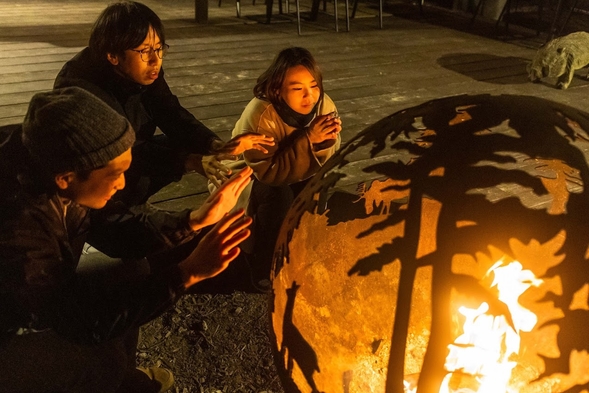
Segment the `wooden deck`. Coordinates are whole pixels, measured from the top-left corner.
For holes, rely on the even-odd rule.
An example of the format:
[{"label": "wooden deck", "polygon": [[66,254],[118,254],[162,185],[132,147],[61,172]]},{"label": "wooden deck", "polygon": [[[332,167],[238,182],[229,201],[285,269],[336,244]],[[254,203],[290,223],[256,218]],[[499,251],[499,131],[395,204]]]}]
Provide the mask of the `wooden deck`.
[{"label": "wooden deck", "polygon": [[[551,80],[535,85],[527,81],[525,67],[546,36],[511,26],[509,32],[495,30],[494,24],[478,19],[472,27],[469,16],[445,12],[427,5],[423,17],[415,6],[386,4],[383,30],[378,28],[377,9],[364,3],[360,4],[356,20],[351,20],[351,32],[345,32],[343,1],[339,0],[340,32],[335,33],[333,14],[321,13],[317,22],[303,22],[302,35],[297,35],[297,26],[293,15],[277,15],[271,24],[256,23],[265,19],[265,6],[262,0],[255,5],[247,0],[242,1],[242,18],[236,18],[235,0],[209,1],[209,23],[194,23],[194,0],[143,0],[163,19],[171,49],[164,63],[168,82],[185,107],[224,139],[228,139],[232,128],[251,96],[255,80],[281,48],[295,45],[308,48],[315,56],[323,70],[326,91],[335,101],[343,122],[342,136],[344,143],[366,127],[389,114],[433,99],[460,94],[521,94],[547,98],[584,110],[589,110],[589,82],[576,77],[568,91],[557,90]],[[64,63],[86,45],[92,22],[110,1],[70,0],[0,0],[0,126],[22,121],[30,99],[36,92],[51,89],[55,76]],[[162,208],[175,209],[197,206],[208,195],[203,178],[195,175],[161,191],[152,201]],[[310,0],[302,1],[302,11],[309,12]]]},{"label": "wooden deck", "polygon": [[[351,32],[345,32],[343,1],[339,1],[340,32],[335,33],[331,2],[326,13],[321,13],[318,22],[303,21],[302,35],[298,35],[293,3],[290,14],[276,16],[270,24],[256,23],[265,19],[265,5],[259,0],[255,6],[248,1],[242,2],[242,17],[237,19],[234,0],[223,0],[221,7],[211,0],[207,25],[194,22],[194,0],[145,0],[163,19],[171,49],[164,63],[168,82],[183,104],[199,119],[226,140],[245,105],[252,98],[252,88],[257,77],[281,48],[294,45],[306,47],[314,54],[323,70],[326,90],[336,103],[343,122],[342,138],[344,142],[372,123],[391,113],[432,99],[459,94],[522,94],[544,97],[583,109],[589,108],[589,87],[586,81],[577,78],[566,92],[555,89],[549,80],[544,84],[531,84],[526,81],[525,66],[543,40],[531,31],[522,32],[512,27],[509,34],[497,33],[492,25],[479,19],[470,27],[468,15],[455,15],[427,7],[423,18],[415,6],[385,7],[384,29],[378,29],[377,9],[361,2],[356,18],[351,21]],[[22,0],[0,0],[0,110],[0,125],[22,121],[32,94],[51,88],[55,76],[64,63],[86,44],[92,22],[109,1],[67,0],[44,1]],[[165,208],[192,206],[206,195],[205,183],[197,175],[164,190],[152,200]],[[303,15],[309,10],[310,1],[301,5]],[[392,16],[391,11],[404,17]]]}]

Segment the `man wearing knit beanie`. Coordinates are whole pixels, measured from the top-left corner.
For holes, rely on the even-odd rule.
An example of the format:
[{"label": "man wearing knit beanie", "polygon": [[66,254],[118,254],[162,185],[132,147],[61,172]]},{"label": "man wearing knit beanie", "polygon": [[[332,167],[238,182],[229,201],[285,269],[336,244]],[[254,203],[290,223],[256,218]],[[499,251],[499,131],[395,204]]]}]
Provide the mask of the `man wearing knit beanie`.
[{"label": "man wearing knit beanie", "polygon": [[[44,172],[50,185],[54,177],[60,195],[76,201],[83,206],[98,209],[104,207],[109,199],[119,190],[124,188],[124,172],[129,168],[131,161],[131,148],[135,140],[135,134],[127,120],[87,91],[76,87],[70,87],[36,95],[32,98],[22,126],[22,141],[29,153],[32,165],[39,172]],[[83,174],[93,171],[93,176],[87,178]],[[79,187],[81,179],[86,187]]]},{"label": "man wearing knit beanie", "polygon": [[79,171],[90,170],[104,166],[111,160],[132,147],[135,140],[135,134],[127,120],[94,96],[81,88],[71,87],[35,95],[30,102],[29,109],[22,126],[23,130],[22,138],[24,144],[33,158],[47,166],[56,173],[64,170]]},{"label": "man wearing knit beanie", "polygon": [[[99,393],[132,392],[153,393],[166,391],[174,383],[170,371],[156,368],[138,370],[134,364],[139,328],[172,305],[191,286],[224,270],[239,253],[238,244],[249,236],[250,218],[243,218],[243,211],[228,214],[249,182],[252,171],[247,169],[235,174],[197,210],[187,210],[175,227],[169,219],[169,212],[158,210],[139,213],[112,227],[118,235],[112,239],[115,248],[125,250],[125,257],[150,262],[154,255],[173,255],[176,247],[182,245],[184,251],[180,260],[169,260],[155,272],[126,275],[112,274],[107,278],[95,274],[81,274],[77,268],[83,245],[94,224],[88,208],[101,209],[117,190],[125,187],[124,173],[130,166],[134,132],[127,121],[93,95],[78,88],[67,88],[34,95],[22,126],[11,129],[12,134],[0,141],[0,157],[11,157],[6,166],[15,169],[15,176],[0,176],[0,188],[15,190],[0,195],[0,374],[0,392],[70,392]],[[197,236],[200,229],[210,225],[215,225],[201,240]],[[195,248],[186,251],[186,244]],[[142,241],[135,242],[139,234]]]}]

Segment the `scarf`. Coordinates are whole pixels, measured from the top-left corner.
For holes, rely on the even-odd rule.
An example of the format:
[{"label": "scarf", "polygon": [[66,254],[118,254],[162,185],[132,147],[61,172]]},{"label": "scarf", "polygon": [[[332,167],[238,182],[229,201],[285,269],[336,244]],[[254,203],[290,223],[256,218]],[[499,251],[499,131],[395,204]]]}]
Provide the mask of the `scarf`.
[{"label": "scarf", "polygon": [[318,101],[309,114],[305,115],[299,113],[295,111],[287,105],[284,101],[280,100],[280,101],[275,107],[276,110],[281,119],[288,125],[295,128],[300,129],[307,127],[316,116],[320,101]]}]

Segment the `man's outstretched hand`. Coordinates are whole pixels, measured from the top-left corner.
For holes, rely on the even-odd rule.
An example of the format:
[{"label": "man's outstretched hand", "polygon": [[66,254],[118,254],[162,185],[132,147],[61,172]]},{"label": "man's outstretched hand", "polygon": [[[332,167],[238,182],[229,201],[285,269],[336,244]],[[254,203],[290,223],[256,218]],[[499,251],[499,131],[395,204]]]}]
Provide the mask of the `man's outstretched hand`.
[{"label": "man's outstretched hand", "polygon": [[220,140],[215,140],[211,148],[214,153],[207,155],[193,154],[189,154],[184,164],[184,169],[186,173],[196,171],[207,178],[218,188],[227,181],[232,173],[232,170],[223,163],[224,160],[237,160],[240,154],[247,150],[258,150],[264,153],[269,153],[265,146],[275,146],[274,138],[261,134],[249,132],[237,136],[225,143]]},{"label": "man's outstretched hand", "polygon": [[222,184],[228,180],[231,174],[232,170],[222,163],[222,160],[218,156],[212,155],[202,156],[202,165],[205,176],[214,184],[216,188],[219,188]]},{"label": "man's outstretched hand", "polygon": [[231,169],[222,163],[223,160],[237,160],[239,156],[245,151],[250,150],[258,150],[264,153],[269,153],[265,146],[275,146],[274,138],[261,134],[250,132],[236,136],[223,145],[215,146],[214,155],[202,156],[202,166],[205,176],[218,188],[226,181],[231,173]]},{"label": "man's outstretched hand", "polygon": [[193,252],[183,261],[178,266],[181,270],[185,289],[205,279],[216,276],[228,267],[229,263],[239,255],[240,251],[238,245],[250,235],[250,230],[246,228],[251,224],[252,218],[244,216],[244,210],[241,209],[233,213],[225,215],[201,240]]},{"label": "man's outstretched hand", "polygon": [[251,168],[247,167],[237,172],[223,184],[212,194],[211,194],[200,208],[191,212],[189,219],[189,225],[195,231],[214,224],[218,222],[223,216],[234,208],[242,191],[244,190],[251,180],[251,176],[253,172]]}]

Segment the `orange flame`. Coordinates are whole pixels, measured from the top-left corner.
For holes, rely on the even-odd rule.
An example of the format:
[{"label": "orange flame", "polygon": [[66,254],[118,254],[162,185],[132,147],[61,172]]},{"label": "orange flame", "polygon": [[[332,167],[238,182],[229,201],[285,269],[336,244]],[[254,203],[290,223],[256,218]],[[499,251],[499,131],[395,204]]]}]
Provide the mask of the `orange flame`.
[{"label": "orange flame", "polygon": [[[505,265],[503,261],[498,261],[487,272],[486,276],[494,274],[490,288],[497,287],[498,299],[507,306],[509,316],[491,314],[487,303],[483,302],[475,309],[461,306],[458,311],[466,318],[462,327],[463,332],[448,346],[449,352],[445,363],[446,375],[438,393],[517,393],[518,390],[510,386],[510,379],[513,368],[517,365],[516,358],[520,349],[520,332],[530,332],[539,320],[535,314],[519,304],[518,299],[531,286],[539,286],[542,282],[529,270],[525,270],[518,260]],[[415,384],[405,381],[405,393],[414,393],[418,390]]]},{"label": "orange flame", "polygon": [[509,311],[510,316],[489,314],[489,305],[484,301],[476,310],[461,306],[459,311],[465,318],[463,333],[448,347],[450,352],[446,359],[445,367],[448,372],[441,386],[440,393],[467,392],[487,393],[516,392],[509,384],[511,373],[517,362],[513,361],[520,349],[520,331],[530,332],[537,323],[536,315],[519,304],[518,299],[530,286],[539,286],[543,281],[536,278],[530,270],[523,270],[521,263],[515,261],[506,265],[500,260],[486,274],[494,273],[494,279],[490,287],[497,287],[499,300],[505,304]]}]

